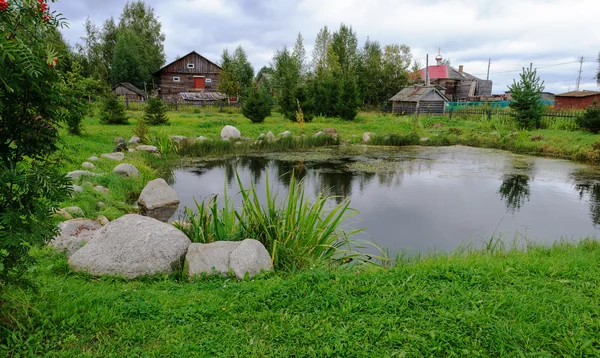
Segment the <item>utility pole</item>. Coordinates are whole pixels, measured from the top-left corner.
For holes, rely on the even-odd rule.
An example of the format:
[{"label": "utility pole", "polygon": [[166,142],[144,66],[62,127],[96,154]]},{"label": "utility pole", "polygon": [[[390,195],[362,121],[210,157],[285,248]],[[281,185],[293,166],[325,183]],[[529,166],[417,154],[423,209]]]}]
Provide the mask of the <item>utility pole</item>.
[{"label": "utility pole", "polygon": [[581,80],[582,72],[582,68],[584,57],[580,57],[580,65],[579,74],[576,85],[576,91],[579,91],[580,84]]},{"label": "utility pole", "polygon": [[488,68],[487,73],[486,80],[489,80],[489,76],[491,63],[491,57],[488,62]]},{"label": "utility pole", "polygon": [[533,65],[534,64],[530,63],[530,69],[529,67],[531,73],[533,66]]},{"label": "utility pole", "polygon": [[425,86],[429,86],[429,80],[428,63],[428,53],[426,56],[426,60],[425,77]]}]

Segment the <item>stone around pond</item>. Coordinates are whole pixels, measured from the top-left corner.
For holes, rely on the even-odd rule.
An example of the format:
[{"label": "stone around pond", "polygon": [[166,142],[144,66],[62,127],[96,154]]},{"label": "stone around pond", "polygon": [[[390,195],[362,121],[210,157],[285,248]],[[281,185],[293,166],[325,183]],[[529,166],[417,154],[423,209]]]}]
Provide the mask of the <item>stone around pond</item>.
[{"label": "stone around pond", "polygon": [[186,139],[186,137],[185,136],[173,135],[168,137],[170,138],[169,139],[178,143],[180,143]]},{"label": "stone around pond", "polygon": [[82,164],[82,168],[86,169],[95,170],[96,168],[97,167],[93,164],[89,162],[85,162],[83,163]]},{"label": "stone around pond", "polygon": [[125,158],[125,154],[121,152],[116,152],[118,153],[106,153],[101,155],[102,158],[104,158],[116,161],[121,161]]},{"label": "stone around pond", "polygon": [[83,246],[90,240],[97,230],[102,229],[102,225],[96,221],[87,219],[75,219],[67,221],[58,224],[58,228],[61,233],[53,239],[49,244],[49,246],[53,247],[60,252],[65,252],[67,257],[69,257]]},{"label": "stone around pond", "polygon": [[196,138],[196,141],[206,141],[207,139],[207,138],[203,136],[200,136]]},{"label": "stone around pond", "polygon": [[73,218],[70,214],[63,209],[56,209],[54,213],[55,216],[64,218],[64,219],[68,220],[72,220]]},{"label": "stone around pond", "polygon": [[113,221],[101,228],[88,243],[69,258],[69,265],[75,271],[82,271],[94,275],[107,275],[120,276],[131,279],[142,276],[148,276],[160,274],[171,274],[179,268],[191,242],[183,232],[170,225],[151,218],[133,214],[129,214]]},{"label": "stone around pond", "polygon": [[120,164],[114,168],[113,172],[118,174],[124,177],[132,177],[139,176],[140,174],[139,170],[134,166],[130,164]]},{"label": "stone around pond", "polygon": [[113,139],[113,143],[118,144],[116,143],[121,143],[125,142],[125,139],[121,137],[118,137]]},{"label": "stone around pond", "polygon": [[131,144],[137,144],[141,141],[140,137],[136,136],[133,136],[129,139],[128,143]]},{"label": "stone around pond", "polygon": [[85,170],[76,170],[71,172],[70,172],[66,175],[69,176],[73,181],[77,181],[81,176],[87,176],[85,175],[94,176],[95,174],[89,171]]},{"label": "stone around pond", "polygon": [[240,139],[241,135],[241,132],[235,127],[230,125],[226,125],[221,131],[221,137],[224,139]]},{"label": "stone around pond", "polygon": [[94,220],[97,222],[101,225],[104,226],[108,224],[110,222],[106,216],[99,216]]},{"label": "stone around pond", "polygon": [[328,135],[331,136],[337,136],[338,134],[337,130],[333,128],[324,128],[322,131],[323,133]]},{"label": "stone around pond", "polygon": [[98,161],[99,159],[98,157],[94,156],[90,156],[88,159],[88,161]]},{"label": "stone around pond", "polygon": [[84,217],[85,215],[83,211],[80,207],[76,206],[70,206],[72,207],[67,207],[63,209],[65,211],[74,217]]},{"label": "stone around pond", "polygon": [[95,186],[93,189],[98,192],[102,193],[103,194],[107,194],[109,193],[109,189],[103,186]]},{"label": "stone around pond", "polygon": [[276,139],[275,135],[270,131],[266,134],[266,141],[270,143],[275,141]]},{"label": "stone around pond", "polygon": [[283,137],[288,136],[292,134],[290,131],[283,131],[285,132],[281,132],[278,136]]},{"label": "stone around pond", "polygon": [[264,271],[268,271],[272,268],[270,255],[264,246],[259,241],[251,239],[247,239],[242,241],[240,245],[231,253],[230,257],[229,266],[233,271],[238,279],[242,279],[247,274],[252,277],[264,270]]},{"label": "stone around pond", "polygon": [[161,221],[166,222],[176,211],[180,201],[178,196],[174,189],[170,187],[164,179],[158,178],[147,183],[142,191],[138,200],[138,204],[143,215],[151,217]]},{"label": "stone around pond", "polygon": [[140,145],[136,147],[137,152],[138,151],[144,151],[154,153],[154,152],[158,152],[158,148],[156,146],[146,145]]},{"label": "stone around pond", "polygon": [[372,136],[375,134],[371,132],[365,132],[362,137],[362,141],[363,143],[367,143],[371,140],[371,136]]},{"label": "stone around pond", "polygon": [[122,142],[118,144],[117,145],[113,150],[113,152],[123,152],[128,150],[127,145],[127,143],[123,142]]}]

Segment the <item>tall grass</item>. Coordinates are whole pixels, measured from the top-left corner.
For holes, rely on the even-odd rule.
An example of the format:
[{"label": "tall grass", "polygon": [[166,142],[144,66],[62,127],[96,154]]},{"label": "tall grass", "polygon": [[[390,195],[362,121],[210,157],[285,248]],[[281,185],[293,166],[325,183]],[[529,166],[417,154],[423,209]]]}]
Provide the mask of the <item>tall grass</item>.
[{"label": "tall grass", "polygon": [[281,270],[297,270],[318,262],[343,263],[355,260],[368,261],[368,257],[359,253],[353,249],[353,242],[349,238],[362,230],[343,231],[342,226],[345,220],[356,213],[347,199],[333,207],[331,197],[320,192],[312,202],[306,195],[303,183],[297,182],[293,174],[286,197],[281,198],[270,190],[268,176],[266,182],[266,194],[264,198],[260,197],[253,184],[249,188],[245,188],[238,174],[237,179],[243,201],[241,208],[237,209],[231,204],[230,199],[225,193],[223,202],[216,197],[206,202],[196,203],[196,211],[186,207],[184,218],[176,225],[189,236],[192,241],[206,243],[219,240],[234,241],[250,238],[260,241],[270,253],[274,268]]}]

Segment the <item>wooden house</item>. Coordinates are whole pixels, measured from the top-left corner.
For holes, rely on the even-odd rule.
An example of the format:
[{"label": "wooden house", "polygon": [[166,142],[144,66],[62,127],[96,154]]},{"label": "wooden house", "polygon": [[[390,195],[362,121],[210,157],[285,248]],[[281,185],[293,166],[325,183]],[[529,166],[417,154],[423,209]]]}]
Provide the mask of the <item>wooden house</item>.
[{"label": "wooden house", "polygon": [[428,66],[428,70],[424,68],[420,70],[419,75],[421,79],[428,79],[429,83],[425,85],[433,85],[445,88],[444,94],[450,101],[464,101],[468,100],[472,97],[479,96],[491,96],[493,82],[490,80],[483,80],[464,71],[464,67],[461,65],[456,69],[448,65],[444,65],[442,56],[439,53],[436,57],[437,65],[433,66]]},{"label": "wooden house", "polygon": [[600,92],[594,91],[582,90],[584,91],[573,91],[561,94],[555,95],[555,109],[585,109],[589,106],[593,104],[594,101],[598,101],[600,104]]},{"label": "wooden house", "polygon": [[203,98],[214,98],[214,96],[208,95],[201,95],[199,93],[217,92],[219,76],[221,69],[218,65],[205,58],[194,51],[192,52],[168,64],[153,74],[160,79],[159,95],[162,99],[169,100],[181,98],[180,93],[196,93],[200,95],[195,96],[190,95],[189,98],[198,98],[199,101]]},{"label": "wooden house", "polygon": [[115,95],[120,97],[123,96],[129,100],[136,101],[142,101],[147,98],[147,94],[130,83],[126,82],[117,85],[113,87],[112,91]]},{"label": "wooden house", "polygon": [[430,86],[414,85],[416,86],[404,88],[389,100],[393,102],[392,113],[407,114],[412,114],[416,113],[421,114],[441,114],[445,113],[445,108],[446,104],[449,100],[437,86]]}]

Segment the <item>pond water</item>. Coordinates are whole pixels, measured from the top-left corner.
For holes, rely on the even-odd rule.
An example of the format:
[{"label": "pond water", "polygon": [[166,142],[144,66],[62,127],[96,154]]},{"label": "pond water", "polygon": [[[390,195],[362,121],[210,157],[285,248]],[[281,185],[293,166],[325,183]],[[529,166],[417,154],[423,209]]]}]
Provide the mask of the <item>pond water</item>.
[{"label": "pond water", "polygon": [[600,222],[600,169],[563,160],[517,155],[502,151],[458,146],[446,147],[375,148],[371,147],[350,146],[345,148],[303,153],[280,153],[256,156],[240,156],[223,160],[200,161],[187,168],[176,170],[172,186],[179,195],[181,202],[176,218],[185,206],[194,207],[194,199],[201,200],[223,192],[226,185],[229,196],[237,196],[239,189],[235,176],[236,170],[247,188],[252,182],[260,193],[264,193],[267,174],[272,188],[284,195],[288,188],[292,173],[303,180],[308,194],[313,195],[323,190],[337,196],[336,200],[350,198],[352,207],[360,212],[347,223],[350,227],[366,229],[358,238],[375,240],[380,247],[411,252],[434,250],[452,250],[461,245],[471,244],[478,247],[495,235],[510,243],[516,238],[522,243],[524,239],[549,244],[560,239],[576,241],[583,237],[596,236]]}]

